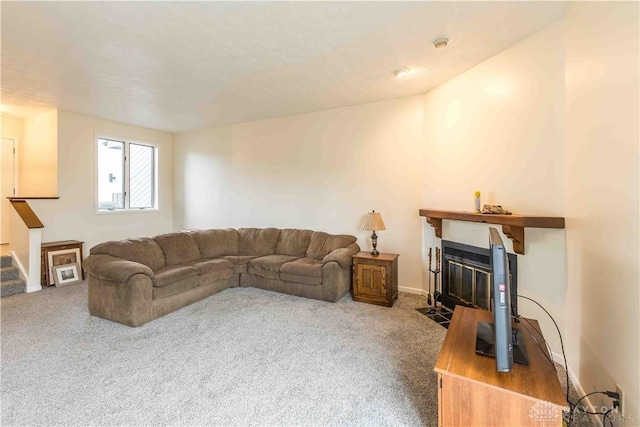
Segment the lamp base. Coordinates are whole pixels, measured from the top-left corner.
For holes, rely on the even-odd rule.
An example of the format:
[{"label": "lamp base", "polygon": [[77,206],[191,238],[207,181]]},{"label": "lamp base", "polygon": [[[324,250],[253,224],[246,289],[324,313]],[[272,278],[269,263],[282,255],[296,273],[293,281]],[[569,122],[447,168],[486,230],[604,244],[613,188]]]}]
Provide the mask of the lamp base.
[{"label": "lamp base", "polygon": [[373,256],[377,256],[379,255],[379,251],[376,249],[377,245],[377,236],[375,232],[375,230],[373,230],[373,232],[371,236],[372,240],[372,244],[373,250],[371,251],[371,255]]}]

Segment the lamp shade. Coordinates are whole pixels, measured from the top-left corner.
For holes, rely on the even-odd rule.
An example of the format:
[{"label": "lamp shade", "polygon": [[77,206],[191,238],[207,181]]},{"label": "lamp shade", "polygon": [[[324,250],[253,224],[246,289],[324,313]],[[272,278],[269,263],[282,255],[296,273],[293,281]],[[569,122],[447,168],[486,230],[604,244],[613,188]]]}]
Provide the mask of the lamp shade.
[{"label": "lamp shade", "polygon": [[363,226],[363,230],[385,230],[386,228],[380,213],[373,211],[369,213],[368,212],[365,222]]}]

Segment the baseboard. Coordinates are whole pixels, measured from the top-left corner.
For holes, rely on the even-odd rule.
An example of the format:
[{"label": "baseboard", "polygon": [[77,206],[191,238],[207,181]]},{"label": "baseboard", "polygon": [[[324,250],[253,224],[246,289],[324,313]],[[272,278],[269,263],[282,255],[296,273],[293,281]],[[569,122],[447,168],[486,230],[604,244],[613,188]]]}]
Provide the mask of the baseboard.
[{"label": "baseboard", "polygon": [[424,290],[420,288],[416,288],[404,287],[399,286],[398,289],[399,292],[403,292],[413,294],[421,295],[426,296],[426,294]]}]

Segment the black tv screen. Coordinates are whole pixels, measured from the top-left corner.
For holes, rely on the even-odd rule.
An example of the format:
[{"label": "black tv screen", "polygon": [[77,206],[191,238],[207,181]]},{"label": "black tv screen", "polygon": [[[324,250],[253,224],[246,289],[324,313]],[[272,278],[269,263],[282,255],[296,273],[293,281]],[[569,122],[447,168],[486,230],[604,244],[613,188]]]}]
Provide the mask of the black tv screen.
[{"label": "black tv screen", "polygon": [[491,284],[493,292],[492,311],[493,315],[494,335],[494,347],[497,369],[500,372],[510,372],[513,362],[512,326],[511,321],[511,297],[509,267],[506,249],[497,229],[490,227],[489,232],[490,252],[492,272]]},{"label": "black tv screen", "polygon": [[[514,362],[525,366],[529,365],[528,353],[520,329],[512,327],[512,318],[513,312],[511,296],[511,279],[507,252],[499,233],[497,229],[490,227],[489,232],[491,275],[491,304],[493,323],[478,322],[476,345],[476,353],[496,358],[496,368],[498,372],[510,372]],[[520,320],[515,315],[516,323]]]}]

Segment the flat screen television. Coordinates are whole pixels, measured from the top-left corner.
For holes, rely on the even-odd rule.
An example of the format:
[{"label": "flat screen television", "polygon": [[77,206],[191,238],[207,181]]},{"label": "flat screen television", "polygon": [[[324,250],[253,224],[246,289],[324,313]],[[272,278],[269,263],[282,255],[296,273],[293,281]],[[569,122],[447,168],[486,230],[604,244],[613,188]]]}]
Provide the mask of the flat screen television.
[{"label": "flat screen television", "polygon": [[512,327],[512,313],[509,266],[507,252],[497,228],[490,227],[489,232],[491,275],[491,304],[493,323],[478,322],[477,330],[476,353],[496,358],[496,368],[498,372],[510,372],[514,362],[529,366],[528,357],[519,327]]}]

